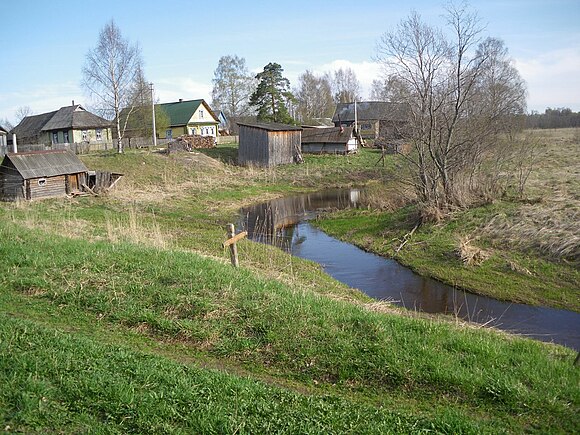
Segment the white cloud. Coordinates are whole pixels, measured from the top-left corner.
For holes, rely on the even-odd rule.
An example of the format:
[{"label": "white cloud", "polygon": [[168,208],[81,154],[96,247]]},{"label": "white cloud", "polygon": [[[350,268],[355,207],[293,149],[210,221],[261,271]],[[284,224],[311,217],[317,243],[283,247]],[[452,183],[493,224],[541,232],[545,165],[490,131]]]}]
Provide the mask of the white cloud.
[{"label": "white cloud", "polygon": [[580,47],[556,50],[526,59],[516,59],[515,64],[521,75],[527,83],[529,95],[528,100],[528,106],[530,110],[537,110],[541,112],[548,107],[568,107],[575,111],[580,111]]},{"label": "white cloud", "polygon": [[15,124],[14,116],[17,109],[24,106],[29,106],[34,114],[38,114],[53,111],[65,106],[70,105],[73,99],[78,104],[84,104],[84,95],[78,84],[74,82],[64,82],[60,83],[31,87],[23,91],[14,91],[0,95],[0,105],[3,109],[0,113],[0,119],[6,118]]},{"label": "white cloud", "polygon": [[180,99],[186,100],[199,99],[205,99],[209,104],[211,101],[211,95],[212,85],[208,83],[199,82],[187,77],[170,77],[154,82],[156,97],[159,99],[160,103],[164,103],[177,101]]}]

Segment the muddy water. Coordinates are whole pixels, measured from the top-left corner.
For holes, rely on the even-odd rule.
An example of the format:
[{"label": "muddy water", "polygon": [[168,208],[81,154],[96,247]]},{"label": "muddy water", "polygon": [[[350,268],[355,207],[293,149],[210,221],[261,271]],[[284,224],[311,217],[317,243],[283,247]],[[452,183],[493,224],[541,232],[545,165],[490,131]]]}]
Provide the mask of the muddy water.
[{"label": "muddy water", "polygon": [[457,316],[463,319],[541,340],[559,343],[580,351],[580,314],[570,311],[503,302],[491,298],[474,295],[417,274],[393,260],[378,256],[333,238],[309,224],[308,220],[325,211],[360,206],[365,193],[358,190],[331,190],[322,192],[278,199],[241,210],[240,226],[247,231],[253,240],[273,244],[296,256],[318,262],[329,275],[350,286],[359,289],[374,298],[391,301],[397,305],[430,313],[443,313]]}]

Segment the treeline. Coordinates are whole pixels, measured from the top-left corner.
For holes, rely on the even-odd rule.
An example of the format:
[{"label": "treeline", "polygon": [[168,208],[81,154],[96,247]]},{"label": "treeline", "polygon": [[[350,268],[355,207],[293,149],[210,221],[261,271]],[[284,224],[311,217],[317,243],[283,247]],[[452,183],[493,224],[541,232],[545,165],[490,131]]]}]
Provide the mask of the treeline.
[{"label": "treeline", "polygon": [[580,112],[574,112],[569,108],[547,108],[543,114],[533,112],[526,117],[526,127],[531,128],[544,129],[561,128],[580,127]]}]

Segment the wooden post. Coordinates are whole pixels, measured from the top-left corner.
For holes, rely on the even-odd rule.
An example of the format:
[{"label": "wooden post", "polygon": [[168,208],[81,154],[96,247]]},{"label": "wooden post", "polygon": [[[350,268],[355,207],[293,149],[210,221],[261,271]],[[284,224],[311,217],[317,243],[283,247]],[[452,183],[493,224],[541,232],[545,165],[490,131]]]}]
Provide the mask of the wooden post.
[{"label": "wooden post", "polygon": [[229,223],[226,227],[228,234],[228,239],[222,245],[224,248],[228,246],[230,247],[230,253],[232,265],[237,268],[239,265],[236,242],[247,236],[247,232],[242,232],[236,235],[235,234],[234,225]]}]

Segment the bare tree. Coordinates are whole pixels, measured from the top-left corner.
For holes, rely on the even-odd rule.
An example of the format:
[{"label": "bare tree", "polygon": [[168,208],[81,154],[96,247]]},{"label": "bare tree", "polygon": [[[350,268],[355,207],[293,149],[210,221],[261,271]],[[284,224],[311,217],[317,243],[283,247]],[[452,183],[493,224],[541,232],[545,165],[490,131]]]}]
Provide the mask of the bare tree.
[{"label": "bare tree", "polygon": [[34,113],[33,112],[32,109],[28,106],[21,106],[16,110],[15,115],[16,123],[19,124],[25,117],[30,116]]},{"label": "bare tree", "polygon": [[408,90],[404,83],[396,76],[389,76],[386,80],[374,79],[371,85],[370,100],[375,101],[394,102],[401,103],[405,101],[406,95],[408,95]]},{"label": "bare tree", "polygon": [[347,103],[356,101],[361,99],[360,92],[361,86],[354,71],[350,68],[343,69],[341,68],[336,70],[332,76],[331,83],[333,94],[333,96],[335,103]]},{"label": "bare tree", "polygon": [[14,125],[6,118],[2,118],[4,119],[0,119],[0,127],[4,128],[7,132],[10,132],[14,127]]},{"label": "bare tree", "polygon": [[228,55],[220,57],[217,68],[214,72],[212,95],[212,107],[215,109],[219,108],[230,117],[234,117],[248,115],[253,111],[249,103],[250,95],[254,92],[257,82],[247,69],[245,59],[237,56]]},{"label": "bare tree", "polygon": [[294,94],[298,102],[297,113],[298,118],[303,122],[307,122],[317,118],[331,117],[334,111],[334,103],[330,84],[327,75],[318,77],[308,70],[298,77],[298,87],[294,90]]},{"label": "bare tree", "polygon": [[[96,99],[96,106],[106,118],[115,120],[117,140],[117,149],[119,153],[123,152],[122,140],[130,117],[135,107],[135,89],[138,77],[142,69],[143,64],[139,47],[131,44],[122,35],[119,29],[112,20],[101,29],[96,47],[87,53],[85,65],[82,70],[83,78],[82,83],[92,98]],[[120,114],[123,107],[129,109],[122,124]]]},{"label": "bare tree", "polygon": [[[152,110],[153,99],[151,84],[146,79],[142,70],[140,68],[137,73],[136,78],[131,97],[131,106],[122,110],[120,116],[120,124],[125,126],[124,138],[128,139],[129,147],[131,147],[131,138],[151,138],[153,134]],[[164,131],[169,125],[170,121],[168,115],[159,107],[155,109],[155,122],[157,131]],[[130,116],[126,119],[129,112]]]},{"label": "bare tree", "polygon": [[[505,132],[505,121],[525,108],[525,86],[507,57],[507,52],[497,40],[482,40],[481,34],[483,29],[476,14],[464,8],[451,5],[447,11],[447,23],[451,37],[447,38],[441,30],[427,25],[416,12],[400,23],[396,30],[383,35],[379,44],[379,53],[387,74],[402,83],[403,97],[409,108],[410,121],[405,135],[416,151],[407,157],[413,175],[412,181],[420,201],[442,210],[465,204],[465,180],[470,177],[474,180],[473,168],[483,168],[482,163],[498,140],[498,132]],[[499,69],[505,73],[498,76]],[[504,100],[509,95],[509,102]]]}]

